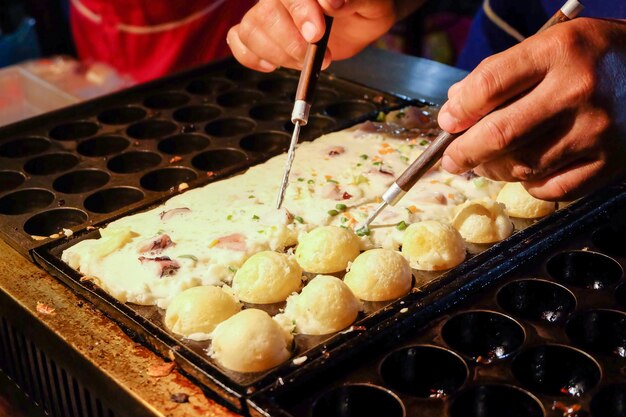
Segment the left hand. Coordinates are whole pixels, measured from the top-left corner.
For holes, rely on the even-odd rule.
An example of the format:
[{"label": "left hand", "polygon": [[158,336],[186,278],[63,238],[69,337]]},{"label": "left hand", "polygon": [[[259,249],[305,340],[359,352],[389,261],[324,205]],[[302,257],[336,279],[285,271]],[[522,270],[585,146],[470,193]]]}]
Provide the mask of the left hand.
[{"label": "left hand", "polygon": [[450,172],[459,173],[472,169],[479,174],[495,180],[520,181],[533,196],[546,200],[559,200],[576,198],[600,186],[607,184],[626,172],[626,21],[579,18],[553,27],[503,52],[486,59],[463,80],[449,88],[449,99],[438,114],[441,128],[451,133],[466,131],[447,148],[441,165]]}]

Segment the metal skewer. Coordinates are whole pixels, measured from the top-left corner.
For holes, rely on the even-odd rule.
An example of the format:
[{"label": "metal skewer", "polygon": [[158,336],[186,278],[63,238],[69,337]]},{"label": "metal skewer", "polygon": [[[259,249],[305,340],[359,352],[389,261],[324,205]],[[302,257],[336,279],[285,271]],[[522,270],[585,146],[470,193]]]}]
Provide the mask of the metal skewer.
[{"label": "metal skewer", "polygon": [[332,25],[333,20],[330,16],[325,16],[325,32],[322,38],[317,42],[308,45],[302,70],[300,76],[291,117],[294,128],[289,148],[280,189],[276,201],[276,208],[280,209],[284,200],[285,193],[289,182],[289,176],[295,155],[296,146],[298,142],[301,127],[307,124],[316,84],[320,73]]},{"label": "metal skewer", "polygon": [[[415,184],[442,156],[445,150],[460,133],[454,134],[442,131],[416,160],[411,163],[407,168],[385,192],[382,196],[382,201],[375,211],[370,214],[364,223],[360,225],[358,229],[367,229],[376,217],[389,205],[394,206]],[[537,34],[556,24],[570,20],[576,17],[583,10],[583,5],[577,0],[569,0],[538,30]]]}]

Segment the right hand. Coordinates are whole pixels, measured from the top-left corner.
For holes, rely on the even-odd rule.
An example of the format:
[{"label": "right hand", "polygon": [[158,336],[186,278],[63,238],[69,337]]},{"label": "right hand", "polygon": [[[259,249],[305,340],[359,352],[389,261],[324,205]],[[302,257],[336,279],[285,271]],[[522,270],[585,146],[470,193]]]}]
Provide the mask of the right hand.
[{"label": "right hand", "polygon": [[264,72],[269,72],[279,67],[301,69],[308,43],[318,41],[323,35],[325,29],[324,14],[334,17],[334,22],[323,66],[327,67],[332,59],[343,59],[352,56],[382,35],[393,25],[397,18],[396,1],[388,0],[261,0],[244,15],[241,23],[232,27],[227,36],[227,41],[236,59],[247,67]]}]

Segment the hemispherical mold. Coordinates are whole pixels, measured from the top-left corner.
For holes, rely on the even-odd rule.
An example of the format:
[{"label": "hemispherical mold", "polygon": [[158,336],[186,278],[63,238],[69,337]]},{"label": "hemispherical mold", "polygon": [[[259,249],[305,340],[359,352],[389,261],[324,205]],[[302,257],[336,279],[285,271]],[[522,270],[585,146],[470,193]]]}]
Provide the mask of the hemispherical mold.
[{"label": "hemispherical mold", "polygon": [[594,417],[623,417],[626,413],[626,383],[616,383],[601,388],[592,399],[590,405],[590,411]]},{"label": "hemispherical mold", "polygon": [[171,92],[163,92],[155,94],[149,97],[144,100],[144,105],[150,108],[157,109],[166,109],[178,107],[186,104],[190,101],[190,97],[183,93],[170,91]]},{"label": "hemispherical mold", "polygon": [[284,132],[270,131],[268,132],[261,132],[246,136],[240,141],[240,145],[244,150],[259,152],[270,152],[278,150],[287,150],[290,142],[290,136]]},{"label": "hemispherical mold", "polygon": [[532,391],[553,396],[565,396],[578,397],[592,389],[598,384],[601,378],[601,369],[595,360],[585,353],[577,349],[561,345],[548,344],[528,348],[516,356],[512,363],[512,371],[515,378]]},{"label": "hemispherical mold", "polygon": [[144,198],[144,193],[138,189],[131,187],[121,186],[123,187],[114,187],[95,192],[85,199],[84,203],[84,207],[88,210],[95,213],[110,213],[129,205],[140,201]]},{"label": "hemispherical mold", "polygon": [[424,398],[442,398],[455,392],[464,384],[469,375],[469,370],[463,359],[451,351],[440,347],[429,345],[416,345],[398,349],[387,355],[383,360],[379,368],[379,372],[386,386],[404,394]]},{"label": "hemispherical mold", "polygon": [[217,117],[221,114],[221,110],[215,106],[209,105],[191,105],[193,106],[188,106],[177,109],[173,114],[173,118],[179,122],[188,123],[196,123],[211,120]]},{"label": "hemispherical mold", "polygon": [[441,333],[446,344],[455,350],[475,360],[479,363],[487,363],[507,356],[521,347],[525,339],[525,333],[523,327],[515,320],[503,314],[491,311],[476,310],[457,314],[446,321],[442,328]]},{"label": "hemispherical mold", "polygon": [[450,405],[448,416],[454,417],[545,417],[545,412],[539,400],[528,392],[512,386],[504,385],[489,384],[474,386],[463,391],[454,398]]},{"label": "hemispherical mold", "polygon": [[6,195],[0,199],[0,214],[9,215],[16,215],[28,213],[48,207],[53,202],[55,197],[53,193],[44,189],[36,188],[29,188],[13,192]]},{"label": "hemispherical mold", "polygon": [[207,134],[218,137],[225,137],[241,135],[248,133],[254,129],[256,125],[252,120],[245,118],[234,117],[232,118],[224,118],[213,122],[207,125],[205,129]]},{"label": "hemispherical mold", "polygon": [[88,216],[84,211],[73,208],[56,208],[38,213],[29,218],[24,225],[24,231],[28,234],[38,236],[49,236],[59,232],[64,228],[71,228],[87,222]]},{"label": "hemispherical mold", "polygon": [[0,148],[0,156],[10,158],[18,158],[36,155],[45,151],[52,145],[49,140],[42,137],[31,136],[29,137],[24,137],[12,140],[1,145]]},{"label": "hemispherical mold", "polygon": [[243,107],[252,105],[258,101],[263,98],[263,94],[257,91],[253,90],[237,90],[235,91],[227,92],[219,96],[217,100],[218,104],[225,107]]},{"label": "hemispherical mold", "polygon": [[[332,130],[336,127],[336,123],[334,119],[328,117],[311,115],[305,128],[302,132],[302,134],[311,139],[313,139],[321,134]],[[285,130],[290,133],[293,133],[294,126],[291,121],[287,121],[284,125]]]},{"label": "hemispherical mold", "polygon": [[129,141],[120,136],[110,135],[104,135],[88,139],[78,144],[77,151],[81,154],[90,157],[99,157],[111,155],[119,153],[126,149],[129,145]]},{"label": "hemispherical mold", "polygon": [[507,312],[513,315],[527,320],[553,323],[560,322],[572,313],[576,306],[576,300],[574,295],[567,289],[561,285],[544,280],[538,279],[520,279],[507,284],[500,289],[497,294],[497,300],[499,305]]},{"label": "hemispherical mold", "polygon": [[126,106],[122,107],[118,107],[109,109],[104,111],[98,115],[98,120],[102,123],[110,125],[123,125],[139,121],[146,117],[147,113],[143,108],[136,106]]},{"label": "hemispherical mold", "polygon": [[109,160],[108,167],[111,171],[118,173],[136,173],[158,165],[161,161],[161,157],[155,153],[147,151],[131,151],[119,155]]},{"label": "hemispherical mold", "polygon": [[583,288],[594,289],[601,289],[612,285],[618,282],[623,274],[622,268],[616,261],[609,257],[595,252],[578,250],[580,251],[568,251],[562,252],[552,257],[547,263],[546,268],[549,274],[558,281],[565,284]]},{"label": "hemispherical mold", "polygon": [[177,128],[176,124],[166,120],[160,120],[157,119],[153,120],[148,120],[136,123],[128,127],[127,131],[128,135],[136,139],[142,140],[149,139],[160,138],[171,134],[175,132]]},{"label": "hemispherical mold", "polygon": [[376,111],[376,107],[374,104],[360,100],[351,100],[331,104],[325,108],[325,112],[330,116],[341,119],[346,119],[348,120],[360,118]]},{"label": "hemispherical mold", "polygon": [[95,123],[87,121],[77,121],[63,124],[55,127],[49,132],[49,136],[54,139],[61,141],[76,140],[95,135],[99,131],[99,126]]},{"label": "hemispherical mold", "polygon": [[166,191],[177,186],[182,183],[186,183],[192,181],[197,178],[196,173],[191,169],[180,167],[169,167],[152,171],[143,176],[140,181],[141,186],[152,191]]},{"label": "hemispherical mold", "polygon": [[338,93],[333,90],[328,88],[318,87],[314,93],[313,104],[322,104],[334,101],[338,98]]},{"label": "hemispherical mold", "polygon": [[0,172],[0,193],[14,189],[21,185],[25,181],[25,177],[22,173],[15,171],[4,170]]},{"label": "hemispherical mold", "polygon": [[593,244],[601,251],[610,255],[626,257],[626,228],[623,227],[619,228],[614,227],[611,225],[607,225],[600,228],[593,233],[592,238]]},{"label": "hemispherical mold", "polygon": [[82,193],[94,190],[103,186],[108,183],[110,176],[108,173],[95,169],[84,169],[67,173],[57,178],[53,183],[53,188],[58,191],[68,194]]},{"label": "hemispherical mold", "polygon": [[368,384],[347,384],[327,391],[317,398],[314,403],[311,412],[311,417],[341,417],[374,416],[397,417],[404,417],[406,413],[404,406],[399,398],[391,392],[381,387]]},{"label": "hemispherical mold", "polygon": [[280,102],[275,102],[271,103],[263,104],[253,107],[249,112],[249,116],[257,120],[269,121],[278,120],[283,120],[286,116],[291,114],[292,106],[286,103]]},{"label": "hemispherical mold", "polygon": [[274,77],[276,78],[271,78],[260,81],[257,86],[258,89],[268,94],[276,96],[290,97],[295,94],[298,84],[298,79],[294,78],[286,77]]},{"label": "hemispherical mold", "polygon": [[181,134],[172,136],[162,140],[158,145],[159,151],[172,155],[182,155],[202,150],[210,144],[210,140],[206,137],[202,135],[189,133],[191,134]]},{"label": "hemispherical mold", "polygon": [[79,161],[77,157],[69,153],[52,153],[50,154],[45,154],[31,159],[25,163],[24,167],[25,171],[33,175],[48,175],[66,171],[77,165]]},{"label": "hemispherical mold", "polygon": [[198,95],[207,95],[218,94],[228,90],[229,89],[234,87],[233,83],[225,79],[217,78],[203,78],[192,81],[187,87],[187,91],[193,94]]},{"label": "hemispherical mold", "polygon": [[576,345],[587,351],[612,354],[622,357],[626,357],[626,314],[618,311],[602,309],[579,312],[572,316],[568,322],[566,328],[567,337]]},{"label": "hemispherical mold", "polygon": [[206,151],[195,156],[192,161],[193,166],[198,169],[204,171],[217,172],[245,162],[247,159],[246,153],[233,149],[224,148],[226,149],[218,149]]}]

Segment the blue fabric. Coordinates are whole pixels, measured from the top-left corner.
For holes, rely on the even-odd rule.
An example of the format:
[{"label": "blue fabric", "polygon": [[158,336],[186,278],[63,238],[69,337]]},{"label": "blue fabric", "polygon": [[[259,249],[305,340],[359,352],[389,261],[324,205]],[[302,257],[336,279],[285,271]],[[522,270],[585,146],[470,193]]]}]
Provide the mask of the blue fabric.
[{"label": "blue fabric", "polygon": [[32,19],[24,19],[14,33],[4,35],[0,35],[0,67],[11,65],[25,60],[35,58],[40,56],[40,50],[35,30],[35,21]]},{"label": "blue fabric", "polygon": [[[510,36],[491,21],[486,15],[482,6],[476,15],[470,30],[465,48],[461,53],[457,61],[457,67],[470,71],[485,58],[493,54],[504,50],[516,44],[517,40]],[[490,0],[491,7],[496,14],[525,37],[531,36],[564,4],[566,0]],[[581,16],[592,17],[626,19],[626,0],[580,0],[585,7]]]}]

